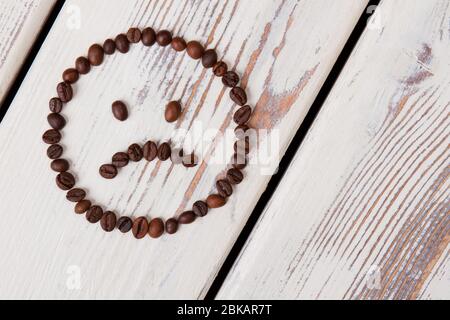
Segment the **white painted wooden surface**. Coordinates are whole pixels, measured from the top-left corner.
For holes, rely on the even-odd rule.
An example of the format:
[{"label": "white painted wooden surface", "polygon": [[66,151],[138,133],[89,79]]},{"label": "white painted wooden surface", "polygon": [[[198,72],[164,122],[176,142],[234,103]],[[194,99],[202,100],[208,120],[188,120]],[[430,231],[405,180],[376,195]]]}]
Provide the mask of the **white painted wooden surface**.
[{"label": "white painted wooden surface", "polygon": [[22,0],[18,1],[4,0],[0,0],[0,102],[1,102],[20,68],[51,9],[56,0]]},{"label": "white painted wooden surface", "polygon": [[[0,298],[200,298],[204,296],[270,177],[261,174],[258,165],[246,170],[247,180],[241,184],[226,206],[189,226],[185,226],[174,236],[139,241],[119,233],[105,234],[98,225],[90,225],[83,217],[75,215],[64,194],[56,188],[40,136],[46,128],[47,100],[52,97],[61,72],[93,43],[127,30],[129,26],[167,28],[189,39],[196,39],[216,48],[224,60],[241,74],[249,89],[249,102],[257,107],[252,125],[280,135],[279,149],[282,154],[295,133],[367,2],[358,0],[284,1],[261,0],[243,1],[80,1],[67,2],[37,57],[18,94],[0,127],[0,188],[1,192],[0,211],[4,227],[0,235]],[[121,214],[128,214],[169,217],[191,206],[193,201],[205,197],[212,189],[214,180],[225,165],[203,165],[191,170],[159,163],[130,165],[113,181],[105,181],[98,176],[98,166],[108,160],[114,152],[124,149],[132,142],[168,138],[173,126],[164,122],[162,115],[164,104],[173,98],[180,99],[187,110],[178,124],[181,128],[192,128],[196,124],[223,130],[231,125],[232,106],[224,92],[222,84],[196,62],[171,50],[133,46],[130,53],[107,58],[105,63],[80,80],[75,87],[75,98],[64,110],[69,123],[64,130],[63,141],[80,185],[88,189],[92,199]],[[130,105],[131,116],[127,122],[119,123],[111,118],[110,103],[121,98]],[[81,284],[77,289],[77,274]]]},{"label": "white painted wooden surface", "polygon": [[450,299],[450,260],[449,251],[450,229],[449,192],[450,154],[449,148],[450,122],[449,118],[450,82],[450,1],[409,1],[382,1],[377,23],[364,33],[307,137],[263,214],[219,294],[219,298],[246,298],[413,299]]}]

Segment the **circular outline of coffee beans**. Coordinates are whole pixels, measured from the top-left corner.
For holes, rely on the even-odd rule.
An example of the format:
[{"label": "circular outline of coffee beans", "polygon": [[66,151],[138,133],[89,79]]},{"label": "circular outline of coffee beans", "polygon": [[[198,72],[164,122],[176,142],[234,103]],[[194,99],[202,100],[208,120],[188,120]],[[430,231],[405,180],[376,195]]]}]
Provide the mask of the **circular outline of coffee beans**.
[{"label": "circular outline of coffee beans", "polygon": [[[173,37],[169,31],[163,30],[156,33],[152,28],[148,27],[142,30],[135,28],[130,28],[127,34],[120,34],[113,40],[108,38],[102,46],[98,44],[94,44],[89,48],[87,57],[80,57],[76,59],[75,67],[65,70],[62,75],[63,81],[57,85],[57,97],[50,98],[49,107],[51,112],[48,116],[48,122],[51,128],[44,133],[42,138],[45,143],[50,145],[47,150],[47,156],[52,160],[51,169],[57,173],[56,183],[59,188],[67,192],[66,196],[67,200],[75,203],[75,213],[84,214],[90,223],[100,222],[101,227],[105,232],[110,232],[116,229],[123,233],[132,232],[135,238],[140,239],[148,235],[153,238],[158,238],[164,233],[173,234],[177,231],[180,224],[190,224],[200,217],[204,217],[210,209],[223,207],[233,192],[233,188],[243,180],[244,176],[241,170],[246,167],[249,150],[249,142],[246,132],[249,128],[247,124],[251,117],[252,111],[251,107],[247,105],[247,96],[245,90],[238,85],[240,80],[239,76],[233,71],[229,71],[226,63],[217,59],[217,52],[213,49],[205,49],[199,42],[195,41],[186,42],[182,37]],[[234,113],[233,120],[237,125],[235,132],[237,140],[234,145],[234,154],[228,166],[226,177],[217,181],[216,186],[217,192],[209,195],[205,199],[194,202],[191,210],[185,211],[178,216],[171,218],[164,222],[161,218],[154,218],[149,221],[146,217],[137,217],[133,219],[127,216],[122,216],[118,219],[114,212],[104,210],[87,198],[87,194],[85,190],[75,187],[75,178],[69,171],[69,164],[67,160],[62,158],[63,148],[59,143],[62,137],[61,131],[66,124],[65,118],[61,115],[64,105],[72,100],[73,96],[72,85],[78,81],[81,75],[88,74],[92,67],[101,65],[106,55],[112,55],[117,51],[124,54],[128,52],[131,44],[136,44],[140,42],[147,47],[157,44],[163,47],[171,45],[172,49],[178,52],[186,51],[192,59],[201,61],[204,67],[212,70],[215,76],[220,77],[225,86],[231,88],[230,93],[231,100],[241,107]],[[167,144],[163,143],[155,149],[156,143],[149,141],[144,148],[137,144],[130,145],[132,156],[135,160],[145,158],[148,162],[157,159],[162,161],[167,159],[167,149],[161,152],[161,148],[167,148]],[[119,156],[113,157],[112,162],[102,169],[104,174],[110,178],[115,176],[117,169],[131,161],[129,153],[122,152]]]}]

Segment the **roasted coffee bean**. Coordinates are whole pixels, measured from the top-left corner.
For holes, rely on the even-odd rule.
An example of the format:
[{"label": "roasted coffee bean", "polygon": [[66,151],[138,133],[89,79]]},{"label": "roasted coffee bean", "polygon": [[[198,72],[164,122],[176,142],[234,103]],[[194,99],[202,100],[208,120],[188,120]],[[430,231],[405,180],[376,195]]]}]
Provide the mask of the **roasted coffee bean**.
[{"label": "roasted coffee bean", "polygon": [[116,214],[115,213],[110,211],[106,211],[101,218],[100,223],[102,229],[107,232],[110,232],[114,230],[116,226],[117,220]]},{"label": "roasted coffee bean", "polygon": [[177,120],[181,112],[181,106],[179,102],[177,101],[171,101],[166,105],[165,114],[165,118],[167,122],[171,123]]},{"label": "roasted coffee bean", "polygon": [[171,218],[166,221],[165,226],[166,232],[169,234],[173,234],[177,232],[178,228],[178,222],[175,218]]},{"label": "roasted coffee bean", "polygon": [[193,222],[196,218],[196,216],[193,211],[185,211],[179,216],[178,221],[181,224],[189,224]]},{"label": "roasted coffee bean", "polygon": [[183,165],[188,168],[195,167],[198,163],[198,158],[195,154],[191,153],[191,154],[183,156],[182,161]]},{"label": "roasted coffee bean", "polygon": [[63,129],[66,124],[66,122],[65,118],[58,113],[50,113],[47,118],[49,125],[54,129],[59,130]]},{"label": "roasted coffee bean", "polygon": [[49,146],[47,150],[47,154],[48,158],[53,160],[56,159],[60,158],[63,153],[63,147],[58,144],[53,144]]},{"label": "roasted coffee bean", "polygon": [[231,196],[233,192],[232,186],[231,185],[227,180],[223,179],[216,181],[216,187],[218,191],[219,195],[225,198]]},{"label": "roasted coffee bean", "polygon": [[209,49],[205,51],[202,57],[202,65],[206,68],[212,68],[217,62],[217,54],[215,50],[213,49]]},{"label": "roasted coffee bean", "polygon": [[78,74],[86,74],[90,72],[91,67],[90,63],[88,59],[84,57],[80,57],[76,59],[75,66],[76,70],[80,73]]},{"label": "roasted coffee bean", "polygon": [[50,129],[45,132],[42,137],[43,141],[48,144],[54,144],[58,143],[61,139],[61,135],[59,131],[54,129]]},{"label": "roasted coffee bean", "polygon": [[246,138],[244,137],[248,137],[248,133],[249,127],[246,125],[240,125],[236,127],[234,131],[235,133],[236,138],[240,140]]},{"label": "roasted coffee bean", "polygon": [[239,77],[237,73],[233,71],[229,71],[225,73],[222,78],[222,82],[225,86],[230,87],[235,87],[239,82]]},{"label": "roasted coffee bean", "polygon": [[56,183],[59,188],[65,191],[69,190],[73,188],[75,184],[75,179],[73,175],[67,172],[62,172],[58,174],[56,178]]},{"label": "roasted coffee bean", "polygon": [[82,189],[78,188],[74,188],[74,189],[69,190],[66,195],[66,199],[71,202],[79,202],[85,199],[86,195],[86,192]]},{"label": "roasted coffee bean", "polygon": [[168,45],[172,42],[172,34],[167,30],[160,30],[156,35],[156,41],[159,45],[164,47]]},{"label": "roasted coffee bean", "polygon": [[154,30],[152,28],[148,27],[149,28],[145,28],[142,32],[141,39],[142,37],[142,43],[146,46],[152,46],[156,41],[156,34]]},{"label": "roasted coffee bean", "polygon": [[57,92],[59,97],[62,102],[67,102],[71,100],[73,96],[73,92],[72,88],[70,84],[65,82],[62,82],[57,85]]},{"label": "roasted coffee bean", "polygon": [[173,39],[171,45],[174,50],[178,52],[185,50],[187,45],[184,39],[180,37],[176,37],[174,38]]},{"label": "roasted coffee bean", "polygon": [[241,106],[245,105],[247,102],[247,96],[245,90],[240,87],[235,87],[231,89],[230,93],[230,97],[234,103],[235,102],[237,105]]},{"label": "roasted coffee bean", "polygon": [[118,172],[117,171],[117,167],[112,164],[104,164],[99,168],[99,172],[102,177],[106,179],[112,179],[116,177]]},{"label": "roasted coffee bean", "polygon": [[232,168],[228,170],[226,176],[229,182],[233,184],[238,184],[242,182],[243,178],[243,174],[240,170],[235,168]]},{"label": "roasted coffee bean", "polygon": [[193,205],[192,211],[193,211],[195,215],[202,217],[206,215],[208,212],[208,207],[205,201],[196,201]]},{"label": "roasted coffee bean", "polygon": [[201,58],[204,52],[204,47],[197,41],[191,41],[187,43],[187,47],[186,49],[189,56],[194,59],[197,60]]},{"label": "roasted coffee bean", "polygon": [[55,113],[59,113],[62,111],[63,105],[62,101],[59,98],[55,97],[51,99],[50,98],[49,104],[49,108],[51,112]]},{"label": "roasted coffee bean", "polygon": [[119,218],[117,222],[117,228],[118,228],[120,232],[125,233],[129,232],[131,229],[133,224],[132,219],[126,216],[123,216]]},{"label": "roasted coffee bean", "polygon": [[184,152],[182,149],[178,148],[174,149],[173,148],[171,154],[170,158],[173,164],[177,165],[182,163],[184,154]]},{"label": "roasted coffee bean", "polygon": [[146,218],[144,217],[140,217],[136,219],[133,221],[132,232],[135,238],[140,239],[144,237],[147,234],[148,230],[148,222]]},{"label": "roasted coffee bean", "polygon": [[69,68],[64,71],[62,77],[64,82],[66,82],[72,84],[76,82],[79,78],[79,72],[74,68]]},{"label": "roasted coffee bean", "polygon": [[127,53],[129,51],[130,45],[126,35],[122,34],[119,34],[115,39],[116,48],[119,52],[123,53]]},{"label": "roasted coffee bean", "polygon": [[213,72],[215,76],[220,77],[224,76],[227,72],[228,71],[228,67],[226,63],[222,61],[218,61],[213,67]]},{"label": "roasted coffee bean", "polygon": [[245,139],[239,140],[234,143],[234,150],[236,153],[243,154],[248,154],[250,150],[250,146],[249,139],[247,136]]},{"label": "roasted coffee bean", "polygon": [[88,59],[91,65],[96,66],[97,66],[101,65],[104,59],[104,51],[101,45],[97,44],[94,44],[89,48],[88,53]]},{"label": "roasted coffee bean", "polygon": [[127,153],[122,152],[118,152],[112,156],[112,164],[118,168],[121,168],[126,166],[129,162],[129,157]]},{"label": "roasted coffee bean", "polygon": [[233,167],[240,170],[245,168],[247,164],[248,160],[245,154],[241,153],[234,153],[234,155],[232,157],[231,163]]},{"label": "roasted coffee bean", "polygon": [[127,38],[130,43],[136,43],[140,42],[141,38],[141,31],[137,28],[130,28],[127,33]]},{"label": "roasted coffee bean", "polygon": [[89,209],[91,206],[91,201],[87,200],[81,200],[76,204],[74,209],[75,213],[80,214],[84,213],[89,210]]},{"label": "roasted coffee bean", "polygon": [[112,105],[112,112],[115,118],[120,121],[125,121],[128,117],[128,110],[125,104],[121,101],[114,101]]},{"label": "roasted coffee bean", "polygon": [[86,213],[86,219],[91,223],[96,223],[100,221],[103,215],[103,210],[100,206],[94,205],[93,207],[92,205]]},{"label": "roasted coffee bean", "polygon": [[130,145],[127,152],[130,160],[136,162],[142,160],[143,156],[143,151],[141,147],[137,144],[134,144]]},{"label": "roasted coffee bean", "polygon": [[56,159],[51,162],[51,169],[56,172],[64,172],[68,171],[70,166],[67,160],[63,159]]},{"label": "roasted coffee bean", "polygon": [[167,143],[163,143],[159,146],[158,151],[158,156],[159,160],[164,161],[170,158],[171,152],[171,148],[169,144]]},{"label": "roasted coffee bean", "polygon": [[247,123],[251,116],[252,112],[252,110],[250,106],[246,105],[237,110],[234,114],[234,115],[233,119],[235,123],[239,125],[243,125],[246,123]]},{"label": "roasted coffee bean", "polygon": [[208,196],[206,202],[209,208],[218,208],[224,206],[226,202],[225,198],[217,194],[213,194]]},{"label": "roasted coffee bean", "polygon": [[115,50],[116,50],[116,46],[115,41],[111,39],[106,39],[103,45],[103,49],[105,54],[110,55],[114,54]]},{"label": "roasted coffee bean", "polygon": [[159,238],[164,232],[164,223],[162,219],[158,218],[155,218],[151,220],[149,224],[149,228],[148,232],[151,238]]},{"label": "roasted coffee bean", "polygon": [[143,154],[144,158],[148,161],[153,161],[157,156],[158,152],[158,148],[156,144],[152,141],[149,141],[145,143],[143,149]]}]

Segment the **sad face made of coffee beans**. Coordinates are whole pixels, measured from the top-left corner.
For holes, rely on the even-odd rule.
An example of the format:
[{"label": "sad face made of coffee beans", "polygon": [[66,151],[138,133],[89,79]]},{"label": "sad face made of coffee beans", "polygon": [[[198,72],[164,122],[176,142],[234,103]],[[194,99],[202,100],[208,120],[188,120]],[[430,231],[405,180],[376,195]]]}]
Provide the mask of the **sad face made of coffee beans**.
[{"label": "sad face made of coffee beans", "polygon": [[[50,167],[57,174],[55,180],[58,187],[66,192],[67,200],[74,203],[75,214],[84,214],[89,223],[99,223],[103,231],[110,232],[116,229],[122,233],[132,232],[135,238],[141,239],[148,235],[153,238],[158,238],[165,233],[172,234],[176,233],[180,225],[193,223],[196,219],[206,216],[209,210],[224,206],[236,187],[245,178],[242,170],[246,167],[249,150],[249,141],[246,132],[249,128],[247,124],[252,114],[252,109],[247,104],[247,95],[244,89],[239,86],[240,77],[235,71],[229,71],[226,63],[218,60],[216,51],[212,49],[205,50],[204,46],[196,41],[186,42],[182,37],[175,37],[167,30],[156,31],[149,27],[144,29],[130,28],[126,34],[120,34],[113,39],[107,39],[102,45],[94,44],[89,48],[87,56],[76,58],[75,66],[64,71],[62,75],[62,82],[56,86],[57,97],[50,98],[49,105],[50,113],[47,118],[50,128],[42,136],[43,141],[48,144],[47,155],[52,161]],[[73,99],[73,86],[84,75],[90,72],[93,67],[101,65],[106,57],[117,53],[126,54],[132,45],[140,43],[147,47],[158,45],[164,47],[169,46],[178,53],[186,50],[188,56],[195,60],[201,59],[202,65],[213,72],[216,77],[221,78],[223,84],[230,88],[229,97],[239,107],[232,118],[236,124],[235,132],[237,139],[225,178],[216,181],[216,192],[208,195],[192,204],[192,208],[175,217],[170,218],[165,221],[161,218],[148,219],[143,216],[133,218],[124,214],[118,217],[116,213],[108,210],[89,198],[86,191],[77,187],[75,177],[70,171],[69,162],[62,157],[64,150],[60,143],[62,137],[61,133],[66,124],[66,120],[61,114],[65,105]],[[143,146],[133,142],[127,150],[118,152],[112,156],[111,162],[103,165],[99,169],[100,176],[112,180],[118,173],[119,169],[135,161],[165,161],[170,159],[175,163],[181,163],[187,167],[195,166],[198,160],[195,154],[185,155],[182,150],[171,148],[170,142],[147,141]],[[182,110],[180,103],[173,100],[167,104],[164,116],[166,121],[173,122],[177,120]],[[128,109],[123,102],[117,101],[112,104],[112,113],[117,120],[124,121],[128,116]]]}]

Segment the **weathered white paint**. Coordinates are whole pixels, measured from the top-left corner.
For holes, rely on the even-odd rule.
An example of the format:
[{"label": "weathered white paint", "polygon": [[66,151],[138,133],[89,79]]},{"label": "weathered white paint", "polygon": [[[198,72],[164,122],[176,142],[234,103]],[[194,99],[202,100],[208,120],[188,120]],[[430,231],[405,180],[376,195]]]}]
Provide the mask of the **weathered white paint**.
[{"label": "weathered white paint", "polygon": [[450,98],[450,1],[408,1],[382,1],[376,24],[366,30],[331,93],[301,148],[289,168],[221,290],[219,298],[279,298],[379,299],[450,298],[449,258],[450,222],[449,200],[450,140],[449,102]]}]

